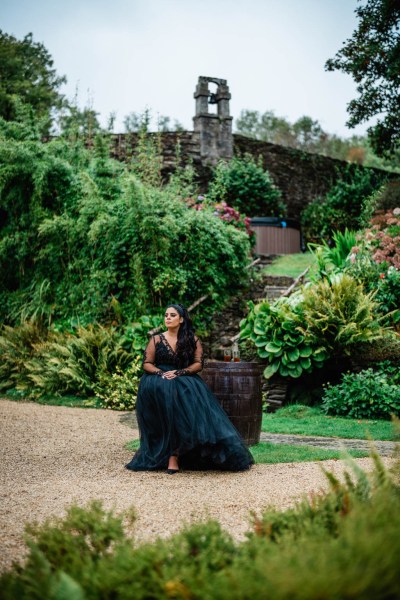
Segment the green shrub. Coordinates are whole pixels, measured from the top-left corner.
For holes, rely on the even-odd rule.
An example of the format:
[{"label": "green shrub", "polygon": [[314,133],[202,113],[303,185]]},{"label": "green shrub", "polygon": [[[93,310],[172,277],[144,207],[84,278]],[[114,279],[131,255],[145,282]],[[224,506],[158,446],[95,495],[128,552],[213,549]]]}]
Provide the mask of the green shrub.
[{"label": "green shrub", "polygon": [[324,393],[322,407],[327,414],[337,415],[360,419],[372,419],[379,418],[390,419],[392,414],[400,416],[400,387],[385,369],[374,371],[371,367],[358,373],[348,373],[343,376],[340,384],[333,386],[327,386]]},{"label": "green shrub", "polygon": [[135,410],[137,394],[142,369],[140,357],[136,357],[132,364],[124,371],[118,365],[112,374],[105,372],[100,373],[97,384],[94,387],[94,391],[97,398],[99,398],[104,407],[117,410]]},{"label": "green shrub", "polygon": [[400,180],[389,180],[377,190],[364,200],[361,217],[361,225],[366,228],[377,211],[382,211],[386,212],[394,209],[400,207]]},{"label": "green shrub", "polygon": [[384,315],[388,315],[390,313],[388,320],[396,324],[400,324],[400,270],[397,270],[394,266],[390,266],[387,271],[381,274],[376,287],[376,293],[374,297],[375,302],[377,302],[379,312]]},{"label": "green shrub", "polygon": [[249,313],[240,325],[242,339],[250,338],[257,348],[258,356],[263,359],[267,359],[269,363],[263,375],[268,378],[275,374],[297,378],[303,374],[312,372],[314,368],[321,367],[329,357],[349,354],[358,343],[379,339],[382,335],[382,329],[374,312],[376,307],[370,295],[365,294],[361,285],[348,275],[338,274],[317,282],[308,284],[299,292],[294,293],[290,298],[280,298],[272,304],[265,301],[256,305],[249,303]]},{"label": "green shrub", "polygon": [[[2,596],[5,600],[41,598],[89,598],[94,600],[102,598],[160,598],[239,600],[245,598],[299,599],[376,598],[398,598],[400,594],[398,567],[400,556],[400,491],[376,455],[375,468],[370,478],[352,461],[352,472],[346,472],[343,483],[327,472],[330,490],[305,499],[295,507],[284,511],[268,509],[260,515],[253,515],[252,528],[244,541],[237,542],[214,521],[187,526],[177,535],[149,543],[135,543],[123,532],[124,515],[117,516],[104,510],[99,502],[94,502],[86,509],[70,507],[64,519],[49,518],[44,524],[32,526],[27,529],[29,553],[23,565],[16,565],[0,577]],[[127,527],[132,527],[133,513],[127,515]]]},{"label": "green shrub", "polygon": [[208,190],[208,197],[218,202],[223,201],[247,215],[252,217],[257,216],[281,216],[285,214],[286,208],[281,199],[281,194],[271,180],[268,172],[263,169],[261,156],[257,163],[251,155],[246,155],[242,158],[234,157],[228,162],[221,161],[216,168]]},{"label": "green shrub", "polygon": [[301,220],[303,232],[307,241],[320,243],[324,240],[328,241],[332,239],[333,231],[342,231],[346,228],[356,230],[360,228],[363,224],[361,213],[365,199],[380,187],[383,181],[383,176],[370,169],[351,166],[340,173],[340,178],[332,187],[324,198],[318,198],[306,206],[301,215]]}]

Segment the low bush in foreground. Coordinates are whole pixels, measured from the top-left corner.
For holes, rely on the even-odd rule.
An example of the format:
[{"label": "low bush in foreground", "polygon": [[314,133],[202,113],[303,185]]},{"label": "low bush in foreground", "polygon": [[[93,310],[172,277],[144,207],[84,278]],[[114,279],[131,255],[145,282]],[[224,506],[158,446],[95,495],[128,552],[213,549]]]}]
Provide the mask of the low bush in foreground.
[{"label": "low bush in foreground", "polygon": [[[304,500],[296,507],[283,512],[269,508],[260,515],[253,514],[251,529],[245,542],[236,542],[215,520],[188,526],[175,536],[150,543],[136,544],[124,531],[124,517],[107,512],[99,502],[93,502],[87,509],[72,506],[64,519],[51,518],[42,525],[32,525],[27,528],[28,556],[24,566],[14,565],[12,570],[2,575],[0,583],[3,599],[61,598],[88,599],[112,598],[119,599],[215,599],[272,598],[277,599],[396,598],[400,596],[398,569],[400,558],[400,496],[398,482],[387,473],[378,456],[374,456],[375,470],[370,478],[353,462],[353,474],[346,473],[344,484],[327,472],[331,491]],[[132,526],[134,514],[132,510],[125,517],[127,528]]]}]

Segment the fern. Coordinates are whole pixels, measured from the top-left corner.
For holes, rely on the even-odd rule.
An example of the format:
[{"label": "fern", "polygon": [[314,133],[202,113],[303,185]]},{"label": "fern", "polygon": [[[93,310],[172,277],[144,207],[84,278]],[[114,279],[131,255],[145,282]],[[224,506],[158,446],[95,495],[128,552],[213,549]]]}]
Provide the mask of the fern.
[{"label": "fern", "polygon": [[369,342],[381,338],[383,331],[379,321],[375,316],[374,312],[376,307],[372,294],[365,294],[361,285],[356,282],[353,278],[346,274],[332,276],[330,282],[326,279],[304,289],[303,296],[304,300],[302,306],[304,322],[302,330],[315,341],[323,339],[329,349],[335,352],[350,352],[350,348],[360,342]]},{"label": "fern", "polygon": [[17,328],[5,327],[0,338],[0,389],[6,390],[13,388],[24,392],[28,395],[38,396],[48,394],[72,394],[91,395],[102,373],[112,373],[118,368],[125,368],[132,360],[132,355],[123,348],[115,331],[99,326],[93,326],[78,329],[75,335],[64,333],[47,333],[33,323],[27,323]]}]

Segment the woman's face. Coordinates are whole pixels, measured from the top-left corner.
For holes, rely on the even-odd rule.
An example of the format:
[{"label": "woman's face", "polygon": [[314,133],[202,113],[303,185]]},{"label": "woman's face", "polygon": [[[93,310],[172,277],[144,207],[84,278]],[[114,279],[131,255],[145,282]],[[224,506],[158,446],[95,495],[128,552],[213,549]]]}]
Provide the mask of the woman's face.
[{"label": "woman's face", "polygon": [[179,327],[179,326],[183,321],[183,319],[175,308],[171,307],[168,307],[165,313],[164,321],[166,326],[169,328]]}]

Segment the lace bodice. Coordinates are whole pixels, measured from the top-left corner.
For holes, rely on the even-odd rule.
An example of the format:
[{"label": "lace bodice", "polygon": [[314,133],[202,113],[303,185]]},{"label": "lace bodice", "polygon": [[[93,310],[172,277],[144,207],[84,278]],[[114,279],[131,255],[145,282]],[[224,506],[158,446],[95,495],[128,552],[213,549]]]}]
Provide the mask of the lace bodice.
[{"label": "lace bodice", "polygon": [[176,353],[167,340],[163,333],[152,336],[144,352],[143,361],[143,368],[148,373],[162,375],[163,371],[158,368],[159,365],[165,364],[177,369],[177,375],[190,375],[202,370],[204,363],[203,351],[200,340],[196,337],[196,346],[192,363],[183,369],[178,369],[178,358]]}]

